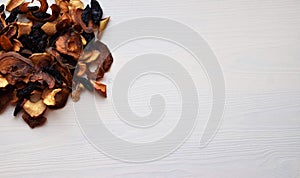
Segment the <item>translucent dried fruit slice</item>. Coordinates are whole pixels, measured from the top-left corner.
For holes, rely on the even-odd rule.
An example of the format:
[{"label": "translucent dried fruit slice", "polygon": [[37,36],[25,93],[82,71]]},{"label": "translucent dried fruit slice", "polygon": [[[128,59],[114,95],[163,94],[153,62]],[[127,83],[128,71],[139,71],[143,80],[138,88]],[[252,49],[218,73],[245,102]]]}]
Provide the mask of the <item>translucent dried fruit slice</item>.
[{"label": "translucent dried fruit slice", "polygon": [[76,72],[76,76],[82,77],[83,76],[86,74],[87,67],[85,63],[79,62],[78,61]]}]

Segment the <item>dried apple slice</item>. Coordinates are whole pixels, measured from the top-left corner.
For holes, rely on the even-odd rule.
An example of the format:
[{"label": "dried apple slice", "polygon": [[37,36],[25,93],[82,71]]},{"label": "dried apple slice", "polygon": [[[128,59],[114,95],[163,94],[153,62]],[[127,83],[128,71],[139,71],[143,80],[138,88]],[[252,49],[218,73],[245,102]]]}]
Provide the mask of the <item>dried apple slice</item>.
[{"label": "dried apple slice", "polygon": [[5,79],[4,77],[0,75],[0,89],[3,88],[4,88],[9,84],[7,80],[6,81],[6,77]]},{"label": "dried apple slice", "polygon": [[24,103],[23,107],[24,111],[28,114],[33,118],[41,116],[46,111],[47,107],[44,103],[43,100],[39,100],[38,102],[34,103],[29,100],[28,100]]},{"label": "dried apple slice", "polygon": [[48,106],[55,106],[56,102],[55,98],[56,94],[60,92],[63,89],[57,88],[59,89],[49,90],[44,90],[42,98],[43,98],[44,105],[45,103]]},{"label": "dried apple slice", "polygon": [[29,23],[23,22],[18,22],[16,23],[18,27],[18,34],[17,38],[19,38],[23,35],[29,35],[31,31],[33,24],[33,22],[27,22]]}]

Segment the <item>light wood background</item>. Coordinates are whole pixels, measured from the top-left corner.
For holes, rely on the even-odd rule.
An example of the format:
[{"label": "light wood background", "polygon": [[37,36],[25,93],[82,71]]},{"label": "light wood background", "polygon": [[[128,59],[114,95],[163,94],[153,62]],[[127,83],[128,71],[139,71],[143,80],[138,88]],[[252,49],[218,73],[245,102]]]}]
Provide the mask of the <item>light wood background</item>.
[{"label": "light wood background", "polygon": [[[199,148],[199,142],[206,116],[209,111],[208,99],[210,94],[205,92],[207,87],[198,82],[199,88],[203,88],[201,105],[203,109],[201,118],[192,135],[182,147],[172,154],[158,161],[137,164],[127,163],[109,158],[92,147],[85,139],[76,121],[71,100],[66,108],[47,114],[48,120],[47,124],[43,127],[32,130],[24,123],[20,117],[12,117],[12,107],[0,116],[0,177],[194,177],[217,178],[238,178],[242,177],[257,178],[300,178],[300,0],[201,0],[171,1],[153,0],[149,1],[131,0],[103,0],[102,5],[106,14],[112,17],[110,26],[117,24],[136,17],[153,16],[164,17],[178,21],[189,26],[198,32],[209,44],[216,55],[223,70],[226,83],[226,109],[223,122],[216,136],[206,148]],[[118,69],[139,50],[145,50],[145,46],[133,43],[114,53],[115,61],[112,71],[107,76],[106,81],[111,87]],[[141,92],[138,85],[132,89],[132,108],[138,113],[147,113],[147,107],[138,108],[139,104],[134,101],[148,102],[143,100],[143,95],[148,91]],[[140,136],[127,130],[117,129],[122,127],[121,123],[114,125],[113,131],[127,139],[139,139]],[[109,114],[105,107],[109,107],[107,102],[99,98],[99,107],[103,104],[98,114]],[[153,78],[156,82],[166,83],[163,79]],[[202,76],[194,76],[198,81],[205,80]],[[176,102],[169,110],[176,109]],[[174,93],[169,92],[171,102]],[[138,84],[143,85],[143,81]],[[1,4],[5,1],[0,0]]]}]

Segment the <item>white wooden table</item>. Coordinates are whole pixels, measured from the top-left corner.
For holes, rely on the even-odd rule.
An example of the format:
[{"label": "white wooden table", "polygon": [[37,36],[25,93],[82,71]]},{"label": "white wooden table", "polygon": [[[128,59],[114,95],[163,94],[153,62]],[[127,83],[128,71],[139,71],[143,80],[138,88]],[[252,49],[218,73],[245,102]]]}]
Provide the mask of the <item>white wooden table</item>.
[{"label": "white wooden table", "polygon": [[[170,155],[160,160],[141,163],[130,163],[113,159],[98,151],[85,139],[75,118],[72,101],[64,108],[47,114],[48,121],[44,127],[31,130],[20,117],[14,118],[12,115],[13,107],[0,116],[0,177],[186,177],[231,178],[247,177],[252,178],[296,178],[300,178],[300,0],[206,0],[168,1],[154,0],[150,1],[130,0],[103,0],[102,4],[106,16],[111,16],[110,27],[133,18],[151,16],[162,17],[178,21],[190,27],[199,33],[207,42],[215,54],[223,70],[226,86],[226,108],[222,124],[217,134],[208,146],[199,149],[199,142],[210,107],[209,100],[210,95],[204,75],[194,76],[199,83],[196,83],[202,97],[200,102],[201,116],[191,136],[180,148]],[[178,95],[173,87],[161,77],[149,77],[136,82],[130,90],[130,102],[133,110],[137,113],[142,115],[148,113],[148,94],[157,90],[142,90],[144,86],[156,85],[159,92],[166,94],[168,111],[177,114]],[[114,51],[115,62],[111,71],[105,80],[110,88],[119,69],[136,54],[154,51],[151,40],[134,41]],[[112,118],[105,118],[109,126],[110,119],[113,133],[125,139],[138,141],[142,141],[152,138],[158,138],[170,127],[174,126],[171,118],[162,124],[166,124],[152,132],[143,131],[144,135],[126,128],[123,122],[118,122]],[[115,114],[109,108],[110,99],[104,100],[99,98],[99,114],[106,116]],[[165,54],[179,54],[171,50],[165,44],[166,48],[156,49]],[[5,1],[0,0],[1,4]]]}]

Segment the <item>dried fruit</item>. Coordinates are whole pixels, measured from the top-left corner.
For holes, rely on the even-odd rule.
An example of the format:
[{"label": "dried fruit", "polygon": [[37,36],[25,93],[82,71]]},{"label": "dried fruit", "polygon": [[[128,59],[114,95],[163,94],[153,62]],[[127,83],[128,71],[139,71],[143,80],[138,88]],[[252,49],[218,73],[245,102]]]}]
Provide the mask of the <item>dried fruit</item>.
[{"label": "dried fruit", "polygon": [[100,5],[97,0],[91,0],[91,7],[92,15],[91,13],[93,23],[95,24],[99,24],[99,23],[101,20],[103,15],[103,11]]},{"label": "dried fruit", "polygon": [[24,0],[9,0],[8,4],[7,2],[6,10],[10,12],[17,7],[23,3],[24,3]]},{"label": "dried fruit", "polygon": [[49,90],[45,90],[42,97],[43,97],[43,101],[45,105],[50,106],[55,106],[56,102],[55,98],[56,94],[62,90],[63,89],[57,88],[59,89]]},{"label": "dried fruit", "polygon": [[47,120],[44,116],[42,116],[35,118],[30,117],[30,115],[26,113],[24,113],[22,117],[25,122],[32,128],[34,128],[38,126],[42,126]]},{"label": "dried fruit", "polygon": [[5,79],[4,77],[0,75],[0,88],[4,88],[9,84],[7,80],[6,81],[6,77]]},{"label": "dried fruit", "polygon": [[[109,17],[102,19],[103,11],[97,0],[91,0],[89,5],[85,7],[81,0],[55,0],[56,4],[49,5],[47,0],[38,0],[41,6],[32,6],[33,0],[30,3],[23,0],[11,0],[7,3],[6,10],[11,13],[6,18],[5,5],[0,5],[0,114],[10,103],[15,105],[14,116],[23,111],[22,119],[32,128],[43,125],[47,119],[43,116],[47,108],[52,109],[59,109],[65,106],[71,93],[73,101],[78,101],[83,90],[96,91],[100,96],[106,97],[106,85],[98,82],[110,68],[113,61],[112,55],[106,45],[94,39],[96,33],[99,40],[109,21]],[[18,21],[24,17],[28,18],[27,21]],[[47,14],[49,7],[52,12]],[[91,72],[93,66],[97,69]]]},{"label": "dried fruit", "polygon": [[24,111],[28,114],[33,118],[37,117],[42,116],[42,114],[46,111],[47,107],[44,103],[43,100],[39,100],[39,101],[35,103],[30,101],[31,100],[27,100],[24,104],[23,107]]}]

